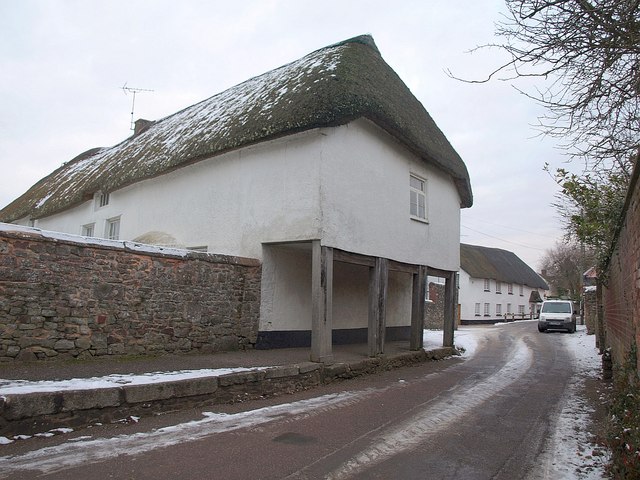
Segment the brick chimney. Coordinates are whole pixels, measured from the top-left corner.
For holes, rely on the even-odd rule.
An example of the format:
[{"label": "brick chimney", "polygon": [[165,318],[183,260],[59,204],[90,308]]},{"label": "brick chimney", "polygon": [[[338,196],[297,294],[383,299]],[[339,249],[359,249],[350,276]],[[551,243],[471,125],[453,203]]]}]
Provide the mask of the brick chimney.
[{"label": "brick chimney", "polygon": [[134,136],[136,136],[142,133],[148,129],[154,122],[154,121],[143,119],[139,119],[135,121],[134,128]]}]

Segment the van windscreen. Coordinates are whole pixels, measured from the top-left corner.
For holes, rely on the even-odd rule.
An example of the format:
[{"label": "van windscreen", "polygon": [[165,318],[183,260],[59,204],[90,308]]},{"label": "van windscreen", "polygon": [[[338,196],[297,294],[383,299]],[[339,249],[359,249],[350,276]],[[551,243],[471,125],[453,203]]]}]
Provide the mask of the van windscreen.
[{"label": "van windscreen", "polygon": [[541,310],[541,313],[572,313],[570,303],[566,302],[559,302],[557,303],[544,303]]}]

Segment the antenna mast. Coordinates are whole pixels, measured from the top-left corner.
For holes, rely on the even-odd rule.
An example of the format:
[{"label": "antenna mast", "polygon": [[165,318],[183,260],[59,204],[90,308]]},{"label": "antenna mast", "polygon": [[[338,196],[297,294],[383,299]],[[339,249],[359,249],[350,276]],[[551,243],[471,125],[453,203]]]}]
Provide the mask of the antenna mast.
[{"label": "antenna mast", "polygon": [[133,96],[132,101],[131,113],[130,130],[135,130],[134,113],[135,102],[136,94],[140,92],[152,92],[155,90],[136,88],[126,86],[128,85],[126,81],[122,88],[122,89],[126,96],[128,92],[131,92]]}]

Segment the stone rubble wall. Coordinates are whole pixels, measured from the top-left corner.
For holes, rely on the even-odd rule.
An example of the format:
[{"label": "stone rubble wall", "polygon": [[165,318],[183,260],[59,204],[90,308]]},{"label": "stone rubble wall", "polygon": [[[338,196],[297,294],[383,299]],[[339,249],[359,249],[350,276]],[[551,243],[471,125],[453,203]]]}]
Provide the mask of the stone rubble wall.
[{"label": "stone rubble wall", "polygon": [[148,247],[122,242],[92,242],[83,238],[48,236],[36,230],[26,231],[2,229],[0,233],[0,361],[26,361],[56,358],[86,358],[108,355],[128,355],[199,352],[203,353],[251,348],[256,340],[259,322],[261,267],[259,260]]},{"label": "stone rubble wall", "polygon": [[429,282],[428,286],[429,290],[429,301],[425,305],[425,316],[424,325],[425,329],[440,330],[444,329],[444,318],[445,306],[444,302],[445,294],[445,285],[433,282]]}]

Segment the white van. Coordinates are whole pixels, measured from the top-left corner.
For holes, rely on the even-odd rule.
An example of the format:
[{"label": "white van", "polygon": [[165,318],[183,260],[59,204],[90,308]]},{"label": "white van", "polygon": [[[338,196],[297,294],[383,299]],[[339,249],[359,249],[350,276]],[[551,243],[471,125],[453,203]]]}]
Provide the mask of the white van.
[{"label": "white van", "polygon": [[544,332],[555,329],[566,330],[570,333],[576,332],[576,324],[577,312],[572,301],[566,300],[545,300],[542,304],[540,311],[538,323],[538,332]]}]

